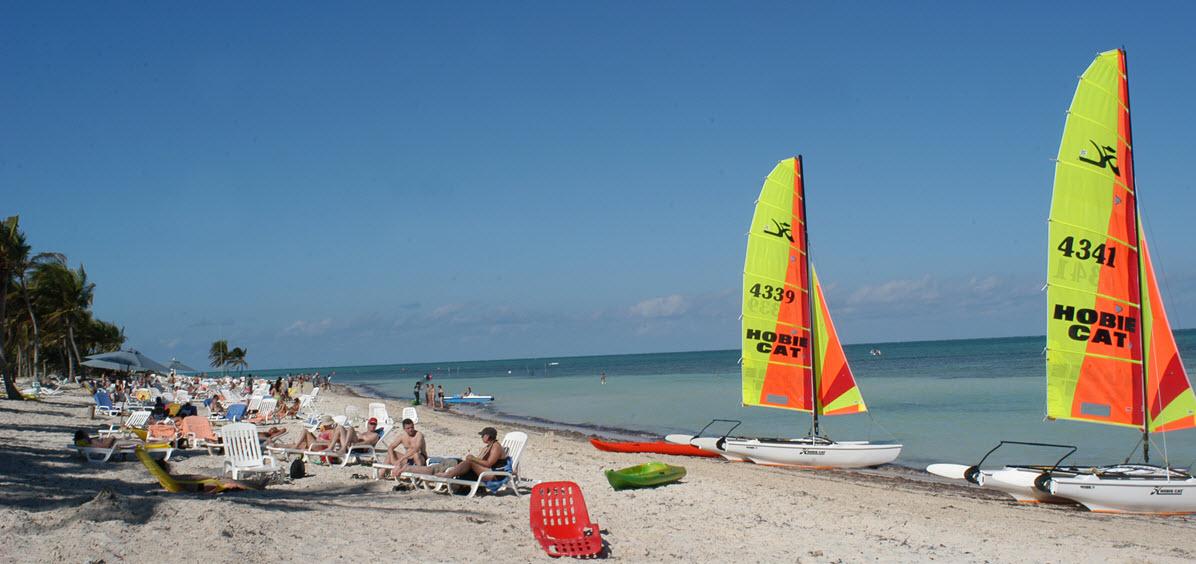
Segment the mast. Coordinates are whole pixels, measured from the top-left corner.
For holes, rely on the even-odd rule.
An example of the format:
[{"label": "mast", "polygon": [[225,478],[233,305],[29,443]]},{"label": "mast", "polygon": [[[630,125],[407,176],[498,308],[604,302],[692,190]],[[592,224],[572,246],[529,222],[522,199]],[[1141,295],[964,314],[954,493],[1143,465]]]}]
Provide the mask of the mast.
[{"label": "mast", "polygon": [[808,217],[806,209],[805,171],[802,156],[798,154],[797,158],[798,168],[800,172],[802,217],[803,239],[805,243],[805,264],[807,276],[807,307],[809,312],[810,332],[811,372],[812,416],[812,436],[817,437],[819,433],[819,405],[817,343],[815,332],[815,317],[817,313],[814,309],[814,290],[812,282],[813,278],[810,256],[810,244],[808,234]]},{"label": "mast", "polygon": [[[1149,407],[1147,403],[1149,378],[1147,352],[1145,348],[1145,338],[1144,333],[1148,328],[1143,325],[1143,305],[1147,298],[1147,290],[1144,285],[1145,275],[1143,271],[1141,222],[1138,198],[1138,192],[1135,176],[1133,185],[1135,243],[1138,247],[1138,257],[1137,264],[1139,288],[1139,320],[1138,337],[1139,353],[1141,357],[1141,377],[1142,383],[1141,406],[1143,418],[1142,441],[1144,462],[1149,464],[1149,442],[1150,416]],[[1134,175],[1133,156],[1132,123],[1132,114],[1130,110],[1128,71],[1128,57],[1123,46],[1121,52],[1126,101],[1126,143],[1129,148],[1129,165],[1127,170]]]}]

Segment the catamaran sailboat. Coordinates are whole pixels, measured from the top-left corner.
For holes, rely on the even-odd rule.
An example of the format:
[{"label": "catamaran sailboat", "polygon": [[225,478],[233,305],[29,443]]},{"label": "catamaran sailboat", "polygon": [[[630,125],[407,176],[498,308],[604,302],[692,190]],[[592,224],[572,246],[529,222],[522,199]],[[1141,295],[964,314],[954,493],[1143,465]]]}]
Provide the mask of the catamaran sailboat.
[{"label": "catamaran sailboat", "polygon": [[[1142,461],[1092,468],[1052,466],[1012,466],[994,471],[965,468],[962,477],[984,485],[984,475],[998,473],[1006,479],[995,487],[1021,500],[1074,500],[1093,511],[1155,513],[1196,513],[1196,480],[1186,471],[1169,467],[1164,453],[1164,466],[1150,464],[1151,434],[1196,427],[1196,401],[1163,306],[1137,205],[1126,59],[1123,49],[1101,53],[1081,77],[1069,111],[1057,161],[1049,228],[1047,360],[1047,417],[1140,429]],[[958,472],[958,465],[935,465],[927,470],[944,475]]]},{"label": "catamaran sailboat", "polygon": [[744,274],[742,315],[742,404],[812,413],[811,433],[801,438],[693,437],[672,435],[667,439],[676,443],[687,439],[691,444],[733,460],[747,460],[760,464],[844,468],[876,466],[894,461],[903,447],[899,444],[832,440],[821,433],[820,417],[867,412],[866,406],[846,359],[809,256],[802,160],[800,156],[781,161],[766,179],[757,202],[748,241]]}]

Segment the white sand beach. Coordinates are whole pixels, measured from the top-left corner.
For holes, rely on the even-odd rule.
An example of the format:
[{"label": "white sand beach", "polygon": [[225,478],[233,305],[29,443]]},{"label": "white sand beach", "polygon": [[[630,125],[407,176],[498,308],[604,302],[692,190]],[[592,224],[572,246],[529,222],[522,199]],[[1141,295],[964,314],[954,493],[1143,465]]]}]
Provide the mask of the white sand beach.
[{"label": "white sand beach", "polygon": [[[1093,514],[1074,507],[1020,505],[1005,497],[966,486],[866,472],[792,470],[685,457],[607,453],[595,450],[581,436],[496,424],[500,434],[520,429],[530,434],[521,473],[537,480],[572,480],[581,485],[592,517],[600,526],[612,561],[773,561],[1158,562],[1189,562],[1196,558],[1196,518]],[[423,491],[392,491],[393,482],[353,478],[369,468],[307,465],[307,477],[257,492],[232,492],[216,495],[166,493],[136,460],[87,465],[66,447],[74,429],[105,426],[116,418],[88,418],[90,399],[77,389],[39,402],[4,402],[0,407],[0,528],[4,540],[0,561],[16,562],[346,561],[549,561],[529,531],[528,497],[505,494],[468,498]],[[477,432],[485,423],[475,418],[420,408],[420,427],[427,435],[431,455],[459,456],[481,447]],[[601,472],[651,460],[686,466],[689,474],[681,482],[656,489],[614,492]],[[193,450],[183,452],[173,467],[175,472],[219,474],[222,458]],[[368,401],[337,387],[321,399],[320,409],[339,414],[351,402],[364,410]],[[401,412],[402,404],[387,402],[392,416]]]}]

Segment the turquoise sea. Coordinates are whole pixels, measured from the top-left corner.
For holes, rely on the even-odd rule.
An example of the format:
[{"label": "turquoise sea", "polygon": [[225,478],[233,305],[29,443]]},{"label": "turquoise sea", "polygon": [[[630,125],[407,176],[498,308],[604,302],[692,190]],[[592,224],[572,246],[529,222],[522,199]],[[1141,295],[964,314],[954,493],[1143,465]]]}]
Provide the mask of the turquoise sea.
[{"label": "turquoise sea", "polygon": [[[740,407],[738,350],[340,367],[313,367],[253,372],[262,377],[306,371],[337,372],[334,381],[390,398],[410,398],[415,381],[427,373],[450,394],[460,393],[469,385],[475,393],[496,395],[496,402],[480,410],[493,417],[622,438],[658,437],[671,432],[696,432],[713,418],[742,420],[737,433],[752,436],[799,436],[809,431],[810,419],[807,414],[772,409]],[[897,463],[919,469],[932,462],[974,463],[1001,439],[1078,445],[1081,449],[1070,460],[1081,464],[1122,461],[1135,447],[1139,434],[1132,429],[1065,421],[1045,422],[1044,337],[857,344],[845,348],[871,413],[824,418],[824,431],[839,440],[896,440],[906,445]],[[1173,465],[1196,466],[1196,429],[1153,436],[1152,461],[1159,460],[1165,448]],[[1062,450],[1008,449],[995,462],[1051,462]],[[1196,329],[1175,332],[1189,374],[1196,374]],[[881,349],[883,356],[870,356],[871,348]],[[603,370],[608,378],[604,386],[598,378]]]}]

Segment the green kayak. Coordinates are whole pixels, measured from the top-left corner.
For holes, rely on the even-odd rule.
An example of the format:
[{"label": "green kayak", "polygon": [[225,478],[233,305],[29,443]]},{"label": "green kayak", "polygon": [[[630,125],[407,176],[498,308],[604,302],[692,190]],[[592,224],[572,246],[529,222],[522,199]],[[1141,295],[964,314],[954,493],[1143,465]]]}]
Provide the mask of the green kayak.
[{"label": "green kayak", "polygon": [[607,470],[604,474],[615,491],[620,490],[638,488],[654,487],[671,483],[679,480],[686,475],[686,468],[679,466],[674,466],[658,462],[652,462],[617,470]]}]

